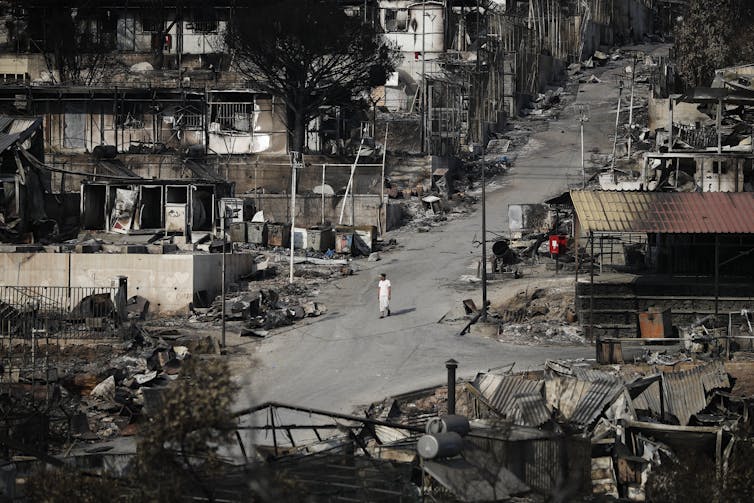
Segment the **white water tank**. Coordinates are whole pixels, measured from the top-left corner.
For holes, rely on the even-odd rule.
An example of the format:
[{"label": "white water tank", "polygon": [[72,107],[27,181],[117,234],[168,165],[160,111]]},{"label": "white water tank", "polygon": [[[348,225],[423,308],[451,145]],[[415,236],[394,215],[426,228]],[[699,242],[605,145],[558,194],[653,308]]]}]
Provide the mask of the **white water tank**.
[{"label": "white water tank", "polygon": [[458,433],[452,432],[445,432],[443,433],[435,433],[422,436],[417,443],[417,451],[420,456],[425,459],[430,459],[452,457],[461,453],[463,442],[462,438]]}]

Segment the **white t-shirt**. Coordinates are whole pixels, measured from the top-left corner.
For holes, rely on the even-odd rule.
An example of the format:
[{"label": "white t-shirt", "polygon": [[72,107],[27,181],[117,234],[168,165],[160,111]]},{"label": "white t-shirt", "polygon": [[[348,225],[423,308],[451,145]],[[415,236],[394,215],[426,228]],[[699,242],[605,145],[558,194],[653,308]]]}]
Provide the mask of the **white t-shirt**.
[{"label": "white t-shirt", "polygon": [[380,280],[378,285],[379,291],[379,296],[382,297],[388,297],[389,295],[389,290],[391,286],[390,280],[386,279],[384,280]]}]

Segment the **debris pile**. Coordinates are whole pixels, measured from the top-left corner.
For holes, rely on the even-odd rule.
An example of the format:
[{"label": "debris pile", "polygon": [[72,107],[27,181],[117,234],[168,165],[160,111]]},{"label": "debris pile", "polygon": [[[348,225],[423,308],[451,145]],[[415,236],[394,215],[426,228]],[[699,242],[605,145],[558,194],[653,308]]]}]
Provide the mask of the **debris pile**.
[{"label": "debris pile", "polygon": [[578,323],[574,306],[574,295],[571,291],[558,287],[538,288],[531,291],[524,290],[520,291],[511,299],[493,310],[499,318],[497,340],[522,344],[581,344],[585,343],[582,329]]},{"label": "debris pile", "polygon": [[[483,455],[496,454],[485,468],[506,471],[510,484],[525,493],[545,495],[562,494],[563,488],[554,481],[569,480],[569,500],[581,497],[609,497],[635,501],[648,501],[648,483],[659,468],[693,444],[696,456],[709,456],[719,468],[727,466],[733,443],[747,441],[751,425],[750,396],[742,395],[736,383],[746,374],[739,368],[731,370],[719,360],[699,361],[682,358],[675,361],[596,367],[585,361],[548,361],[543,371],[514,373],[510,370],[480,373],[473,380],[456,384],[453,411],[468,419],[469,437],[459,439],[454,451],[432,460],[430,474],[435,482],[457,496],[465,489],[452,481],[457,477],[441,475],[455,473]],[[373,405],[368,412],[368,416],[389,420],[397,425],[423,426],[429,434],[432,427],[452,426],[458,416],[444,416],[449,406],[445,387],[398,396]],[[418,461],[417,435],[399,434],[399,429],[382,428],[376,432],[382,441],[382,452],[391,448],[402,453],[403,458],[412,453],[411,461]],[[529,455],[547,453],[534,464],[526,464]],[[746,371],[751,375],[754,364],[747,362]],[[390,460],[397,454],[387,453],[382,455]],[[413,445],[417,448],[409,452],[407,445]]]},{"label": "debris pile", "polygon": [[561,103],[561,97],[564,93],[564,90],[561,86],[556,89],[549,89],[544,93],[539,93],[530,105],[530,108],[524,108],[521,113],[524,117],[528,115],[534,118],[547,117],[551,117],[555,116],[556,109],[555,107]]},{"label": "debris pile", "polygon": [[[266,288],[256,289],[252,282],[249,290],[226,293],[224,300],[226,321],[243,321],[242,336],[250,336],[263,337],[267,335],[267,331],[278,327],[290,325],[306,317],[317,317],[327,312],[327,307],[322,303],[310,300],[319,293],[305,285],[293,284],[282,285],[277,288]],[[208,308],[201,308],[193,307],[189,322],[217,322],[222,319],[223,307],[223,296],[219,294]]]}]

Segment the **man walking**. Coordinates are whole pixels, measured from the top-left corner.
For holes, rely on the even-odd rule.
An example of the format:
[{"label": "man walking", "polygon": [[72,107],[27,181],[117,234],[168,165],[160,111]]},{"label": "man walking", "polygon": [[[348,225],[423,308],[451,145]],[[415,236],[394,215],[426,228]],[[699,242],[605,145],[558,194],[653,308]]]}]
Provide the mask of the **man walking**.
[{"label": "man walking", "polygon": [[384,318],[386,316],[390,316],[389,302],[391,298],[391,282],[387,278],[385,272],[380,275],[380,280],[378,284],[378,297],[380,313],[380,318]]}]

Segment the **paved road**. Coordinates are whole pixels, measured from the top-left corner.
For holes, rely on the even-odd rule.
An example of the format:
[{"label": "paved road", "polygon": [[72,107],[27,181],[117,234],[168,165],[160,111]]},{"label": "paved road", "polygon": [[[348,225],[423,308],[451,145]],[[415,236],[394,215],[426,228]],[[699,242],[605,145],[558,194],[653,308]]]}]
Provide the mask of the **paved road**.
[{"label": "paved road", "polygon": [[[505,344],[478,336],[458,337],[458,327],[436,322],[464,298],[473,297],[458,279],[465,274],[473,274],[480,251],[471,242],[480,235],[481,213],[477,212],[426,233],[394,232],[388,237],[396,237],[403,248],[385,255],[382,261],[374,263],[361,261],[356,275],[323,288],[320,299],[329,307],[328,315],[300,325],[262,341],[245,376],[247,383],[242,401],[256,403],[271,400],[341,412],[351,412],[355,406],[379,400],[387,396],[442,383],[445,377],[444,361],[452,357],[460,363],[458,375],[465,376],[515,362],[517,369],[540,367],[547,358],[594,357],[590,346],[547,347]],[[566,107],[544,132],[535,134],[520,154],[512,171],[497,180],[499,188],[487,196],[488,230],[506,229],[507,204],[538,202],[563,192],[568,185],[581,183],[579,127],[574,108]],[[616,77],[609,77],[601,84],[582,84],[575,103],[588,105],[591,117],[585,128],[587,150],[597,147],[603,152],[610,152],[617,90]],[[383,270],[393,282],[393,317],[378,319],[376,278]]]}]

